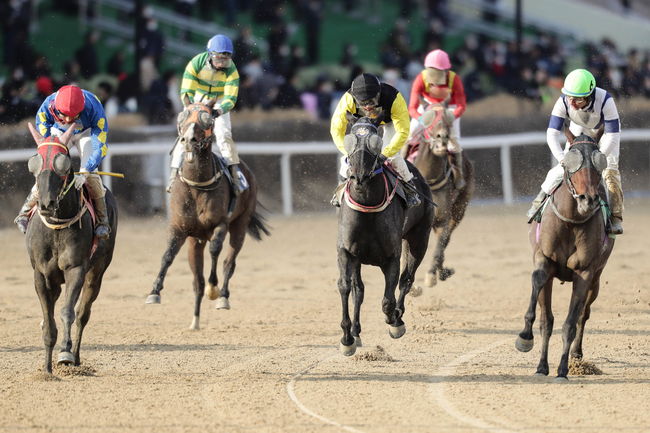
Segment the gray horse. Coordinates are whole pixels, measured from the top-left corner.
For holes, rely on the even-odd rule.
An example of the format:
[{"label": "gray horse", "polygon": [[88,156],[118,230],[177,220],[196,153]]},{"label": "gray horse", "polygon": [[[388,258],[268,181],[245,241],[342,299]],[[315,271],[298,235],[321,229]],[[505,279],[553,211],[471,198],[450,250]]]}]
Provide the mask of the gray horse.
[{"label": "gray horse", "polygon": [[[58,141],[55,137],[44,138],[29,124],[30,130],[38,146],[38,153],[28,161],[29,171],[35,176],[39,194],[36,214],[29,223],[26,234],[26,243],[34,273],[34,282],[43,312],[42,326],[45,349],[44,371],[52,373],[52,352],[57,339],[57,330],[54,314],[55,304],[61,293],[61,285],[65,284],[64,303],[61,309],[61,319],[63,326],[63,338],[57,363],[80,365],[80,348],[83,331],[90,317],[92,304],[99,294],[103,276],[112,259],[117,231],[117,206],[112,193],[108,189],[105,196],[111,233],[107,240],[94,239],[94,232],[91,217],[79,193],[74,187],[72,165],[66,144],[75,128],[69,128]],[[76,319],[77,323],[74,345],[71,336],[71,326]],[[74,308],[79,300],[76,312]]]},{"label": "gray horse", "polygon": [[[415,168],[409,164],[418,192],[423,199],[419,205],[407,209],[405,204],[394,195],[394,191],[387,180],[381,154],[382,142],[377,132],[377,125],[363,116],[352,126],[350,134],[346,135],[344,142],[349,158],[349,168],[345,191],[338,217],[337,255],[340,275],[338,285],[342,303],[342,323],[343,336],[340,341],[340,351],[347,356],[352,355],[361,344],[360,310],[364,295],[364,286],[361,276],[361,264],[367,264],[380,267],[385,277],[385,285],[382,307],[391,337],[399,338],[407,331],[402,318],[405,310],[404,300],[414,281],[416,271],[426,252],[430,233],[434,207],[426,183]],[[354,299],[354,320],[350,321],[348,301],[351,292]],[[400,277],[400,258],[404,250],[405,265]],[[395,291],[399,279],[400,298],[396,301]]]},{"label": "gray horse", "polygon": [[562,184],[555,190],[543,211],[540,223],[534,222],[530,230],[530,241],[533,248],[533,259],[535,268],[532,274],[532,291],[528,309],[525,315],[525,326],[516,341],[515,347],[522,352],[531,351],[534,342],[532,328],[535,319],[536,305],[540,303],[540,331],[542,338],[541,355],[536,374],[549,375],[548,346],[554,322],[551,306],[553,279],[557,278],[563,282],[571,281],[573,285],[568,314],[563,326],[563,348],[556,381],[567,381],[569,355],[577,359],[583,356],[582,343],[585,324],[590,315],[590,307],[598,295],[601,275],[614,246],[614,240],[607,235],[606,224],[601,211],[601,201],[605,196],[605,191],[601,184],[601,174],[607,165],[606,156],[599,151],[596,142],[590,137],[583,134],[574,140],[563,161],[564,175]]}]

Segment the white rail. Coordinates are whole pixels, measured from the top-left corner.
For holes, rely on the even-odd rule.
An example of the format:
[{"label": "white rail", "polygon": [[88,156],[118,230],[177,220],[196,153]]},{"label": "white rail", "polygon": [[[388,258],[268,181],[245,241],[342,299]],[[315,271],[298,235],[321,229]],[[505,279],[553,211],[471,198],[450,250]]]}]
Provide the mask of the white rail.
[{"label": "white rail", "polygon": [[[308,154],[326,154],[339,155],[336,147],[330,142],[313,142],[287,143],[272,142],[256,143],[238,143],[237,147],[240,154],[264,155],[280,155],[281,192],[283,213],[287,215],[293,214],[292,185],[290,160],[293,155]],[[547,136],[542,132],[528,132],[512,134],[468,137],[463,137],[462,144],[464,149],[481,149],[500,148],[501,175],[504,203],[511,204],[513,200],[512,167],[510,149],[514,146],[536,145],[545,144]],[[166,155],[164,172],[168,172],[169,160],[169,153],[171,142],[138,142],[134,143],[114,143],[110,145],[109,152],[102,164],[102,170],[111,172],[112,156],[127,155],[150,155],[159,154]],[[0,162],[6,162],[25,161],[35,153],[34,149],[0,150]],[[621,141],[650,141],[650,129],[631,129],[623,131]],[[104,181],[106,185],[110,187],[112,178],[105,176]]]}]

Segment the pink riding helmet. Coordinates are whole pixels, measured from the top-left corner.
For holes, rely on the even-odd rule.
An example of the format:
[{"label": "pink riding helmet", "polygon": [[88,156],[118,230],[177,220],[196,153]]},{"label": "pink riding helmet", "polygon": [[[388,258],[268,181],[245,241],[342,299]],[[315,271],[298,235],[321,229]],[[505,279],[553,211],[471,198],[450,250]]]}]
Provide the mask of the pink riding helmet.
[{"label": "pink riding helmet", "polygon": [[425,56],[424,66],[428,68],[433,68],[441,70],[446,70],[451,69],[451,63],[448,55],[444,50],[437,49],[428,53],[426,57]]}]

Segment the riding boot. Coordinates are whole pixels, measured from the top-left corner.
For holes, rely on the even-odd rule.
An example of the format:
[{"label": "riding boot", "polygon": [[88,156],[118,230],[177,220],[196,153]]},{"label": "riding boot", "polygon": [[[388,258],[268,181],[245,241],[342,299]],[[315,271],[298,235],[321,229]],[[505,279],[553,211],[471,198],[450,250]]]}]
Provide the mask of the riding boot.
[{"label": "riding boot", "polygon": [[176,168],[172,167],[170,171],[170,176],[168,181],[168,185],[166,189],[166,192],[169,193],[171,192],[172,185],[176,178],[179,170]]},{"label": "riding boot", "polygon": [[418,193],[415,185],[413,179],[407,182],[407,186],[404,187],[404,189],[406,196],[407,207],[410,208],[421,204],[421,200]]},{"label": "riding boot", "polygon": [[463,155],[461,151],[457,153],[450,153],[450,157],[452,166],[452,170],[454,183],[456,189],[461,189],[465,187],[466,183],[464,178],[463,163]]},{"label": "riding boot", "polygon": [[38,196],[31,190],[22,206],[18,215],[15,219],[14,222],[22,233],[25,235],[29,221],[29,214],[32,208],[37,204]]},{"label": "riding boot", "polygon": [[548,195],[542,190],[540,191],[533,201],[531,208],[527,212],[528,221],[530,224],[538,212],[541,206]]},{"label": "riding boot", "polygon": [[231,173],[233,191],[236,196],[239,196],[246,188],[246,186],[242,184],[242,180],[243,174],[240,169],[238,164],[233,164],[229,166],[230,175]]},{"label": "riding boot", "polygon": [[623,204],[623,194],[621,186],[619,170],[610,169],[606,169],[603,174],[609,195],[609,205],[612,215],[610,219],[610,228],[609,233],[617,235],[623,234],[622,219],[622,215],[624,207]]},{"label": "riding boot", "polygon": [[97,223],[95,229],[95,236],[99,239],[108,239],[111,231],[107,213],[107,208],[106,206],[105,197],[101,197],[97,198],[94,198],[93,201],[95,208],[95,212],[97,219]]}]

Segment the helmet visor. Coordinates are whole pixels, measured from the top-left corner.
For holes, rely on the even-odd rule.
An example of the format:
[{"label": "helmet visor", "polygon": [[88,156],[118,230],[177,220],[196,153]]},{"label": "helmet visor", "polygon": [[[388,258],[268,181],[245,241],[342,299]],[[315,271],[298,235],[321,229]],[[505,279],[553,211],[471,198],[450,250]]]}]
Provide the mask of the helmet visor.
[{"label": "helmet visor", "polygon": [[361,99],[354,97],[357,104],[362,107],[376,107],[379,103],[379,94],[377,94],[377,95],[371,98]]}]

